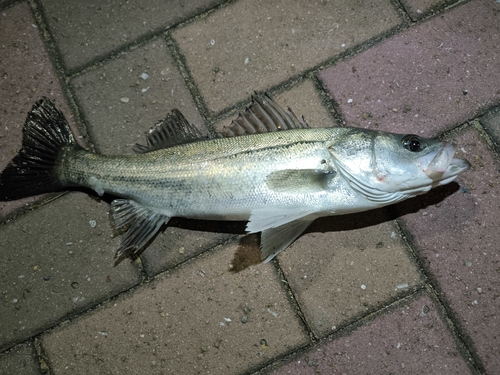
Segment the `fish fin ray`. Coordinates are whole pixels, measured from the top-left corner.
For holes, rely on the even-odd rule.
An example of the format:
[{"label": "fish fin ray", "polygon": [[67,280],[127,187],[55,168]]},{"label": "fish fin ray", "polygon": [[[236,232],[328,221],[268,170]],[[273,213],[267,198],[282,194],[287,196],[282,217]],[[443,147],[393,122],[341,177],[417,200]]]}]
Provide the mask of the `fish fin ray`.
[{"label": "fish fin ray", "polygon": [[252,104],[242,113],[227,127],[223,129],[222,134],[227,137],[260,133],[264,133],[292,129],[309,128],[307,123],[298,119],[289,107],[287,112],[267,94],[255,94],[252,98]]},{"label": "fish fin ray", "polygon": [[154,212],[134,201],[125,199],[116,199],[111,204],[111,211],[113,218],[114,229],[119,233],[124,233],[119,248],[116,253],[115,257],[118,263],[124,259],[138,254],[140,251],[153,237],[157,233],[161,226],[169,221],[170,217],[165,215]]},{"label": "fish fin ray", "polygon": [[304,231],[312,222],[316,218],[312,217],[313,218],[305,218],[293,221],[275,228],[270,228],[261,232],[261,258],[266,263],[275,257],[279,253],[284,250],[301,235]]},{"label": "fish fin ray", "polygon": [[296,220],[302,219],[304,217],[313,215],[316,213],[314,209],[298,207],[286,208],[278,208],[270,206],[271,207],[265,207],[252,210],[245,230],[250,233],[257,233],[271,228],[275,228]]},{"label": "fish fin ray", "polygon": [[76,142],[68,123],[64,116],[48,98],[44,97],[36,102],[28,114],[23,130],[22,148],[19,152],[0,175],[0,201],[15,200],[30,196],[56,191],[69,185],[65,182],[60,180],[57,174],[57,168],[60,162],[62,151],[69,149],[83,149]]},{"label": "fish fin ray", "polygon": [[135,144],[132,149],[137,153],[146,153],[182,144],[185,144],[207,139],[208,136],[203,135],[199,129],[193,125],[189,123],[182,113],[177,109],[173,109],[166,117],[165,119],[159,122],[152,128],[151,128],[146,136],[147,145]]}]

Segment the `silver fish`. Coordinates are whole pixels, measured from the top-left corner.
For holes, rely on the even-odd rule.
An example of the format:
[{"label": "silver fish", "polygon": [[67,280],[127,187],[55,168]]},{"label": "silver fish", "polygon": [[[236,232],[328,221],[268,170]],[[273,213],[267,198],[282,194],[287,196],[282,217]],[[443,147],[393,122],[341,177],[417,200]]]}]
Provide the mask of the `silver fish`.
[{"label": "silver fish", "polygon": [[135,145],[136,155],[128,156],[101,155],[86,151],[77,144],[64,116],[46,97],[35,104],[25,123],[21,150],[0,175],[0,200],[12,200],[75,186],[91,188],[99,195],[107,193],[120,198],[110,203],[115,229],[125,233],[115,256],[120,260],[138,254],[161,227],[173,217],[181,217],[199,219],[248,221],[246,229],[249,233],[261,232],[261,258],[267,262],[287,247],[318,217],[352,213],[378,208],[428,192],[431,188],[449,183],[470,167],[469,161],[452,157],[456,151],[451,144],[414,135],[405,135],[355,128],[311,128],[295,116],[291,110],[285,111],[267,95],[256,95],[252,105],[225,129],[226,137],[205,137],[175,109],[149,132],[146,145]]}]

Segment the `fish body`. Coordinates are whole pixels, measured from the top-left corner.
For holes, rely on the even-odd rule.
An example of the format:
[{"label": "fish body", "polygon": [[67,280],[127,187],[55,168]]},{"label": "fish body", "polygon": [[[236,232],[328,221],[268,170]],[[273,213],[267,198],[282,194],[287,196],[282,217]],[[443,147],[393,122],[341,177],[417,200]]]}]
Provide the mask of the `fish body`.
[{"label": "fish body", "polygon": [[247,231],[251,233],[261,232],[262,259],[268,261],[290,244],[318,217],[365,211],[394,203],[427,192],[433,187],[450,182],[470,166],[466,160],[453,158],[454,148],[450,144],[413,135],[405,135],[355,128],[310,128],[290,111],[286,112],[267,96],[257,96],[249,109],[238,117],[226,131],[226,137],[206,138],[177,111],[173,111],[149,133],[146,146],[136,145],[137,154],[128,156],[101,155],[85,151],[77,145],[64,117],[48,99],[41,99],[29,114],[24,130],[22,149],[0,176],[0,200],[10,200],[72,186],[81,186],[93,189],[100,195],[106,193],[119,197],[110,205],[116,228],[125,233],[117,255],[118,259],[138,253],[170,217],[179,217],[214,220],[248,220]]}]

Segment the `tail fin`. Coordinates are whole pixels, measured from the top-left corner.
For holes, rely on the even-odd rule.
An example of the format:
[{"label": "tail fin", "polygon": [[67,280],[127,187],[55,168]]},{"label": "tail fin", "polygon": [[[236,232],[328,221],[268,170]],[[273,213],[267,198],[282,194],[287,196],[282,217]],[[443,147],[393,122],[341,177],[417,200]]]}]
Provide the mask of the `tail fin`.
[{"label": "tail fin", "polygon": [[59,162],[61,151],[66,147],[79,147],[64,116],[49,99],[44,97],[36,103],[28,114],[23,130],[22,148],[19,153],[8,165],[0,176],[0,201],[8,201],[59,190],[65,186],[59,179],[56,173],[56,168]]}]

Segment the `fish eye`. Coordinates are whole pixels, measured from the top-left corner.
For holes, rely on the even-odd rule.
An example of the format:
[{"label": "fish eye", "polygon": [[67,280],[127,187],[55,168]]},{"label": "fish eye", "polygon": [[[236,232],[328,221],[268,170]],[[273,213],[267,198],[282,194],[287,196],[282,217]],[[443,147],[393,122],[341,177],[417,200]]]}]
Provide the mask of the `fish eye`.
[{"label": "fish eye", "polygon": [[403,147],[408,150],[412,152],[418,152],[423,150],[426,146],[425,142],[422,141],[421,138],[416,135],[406,135],[402,140]]}]

